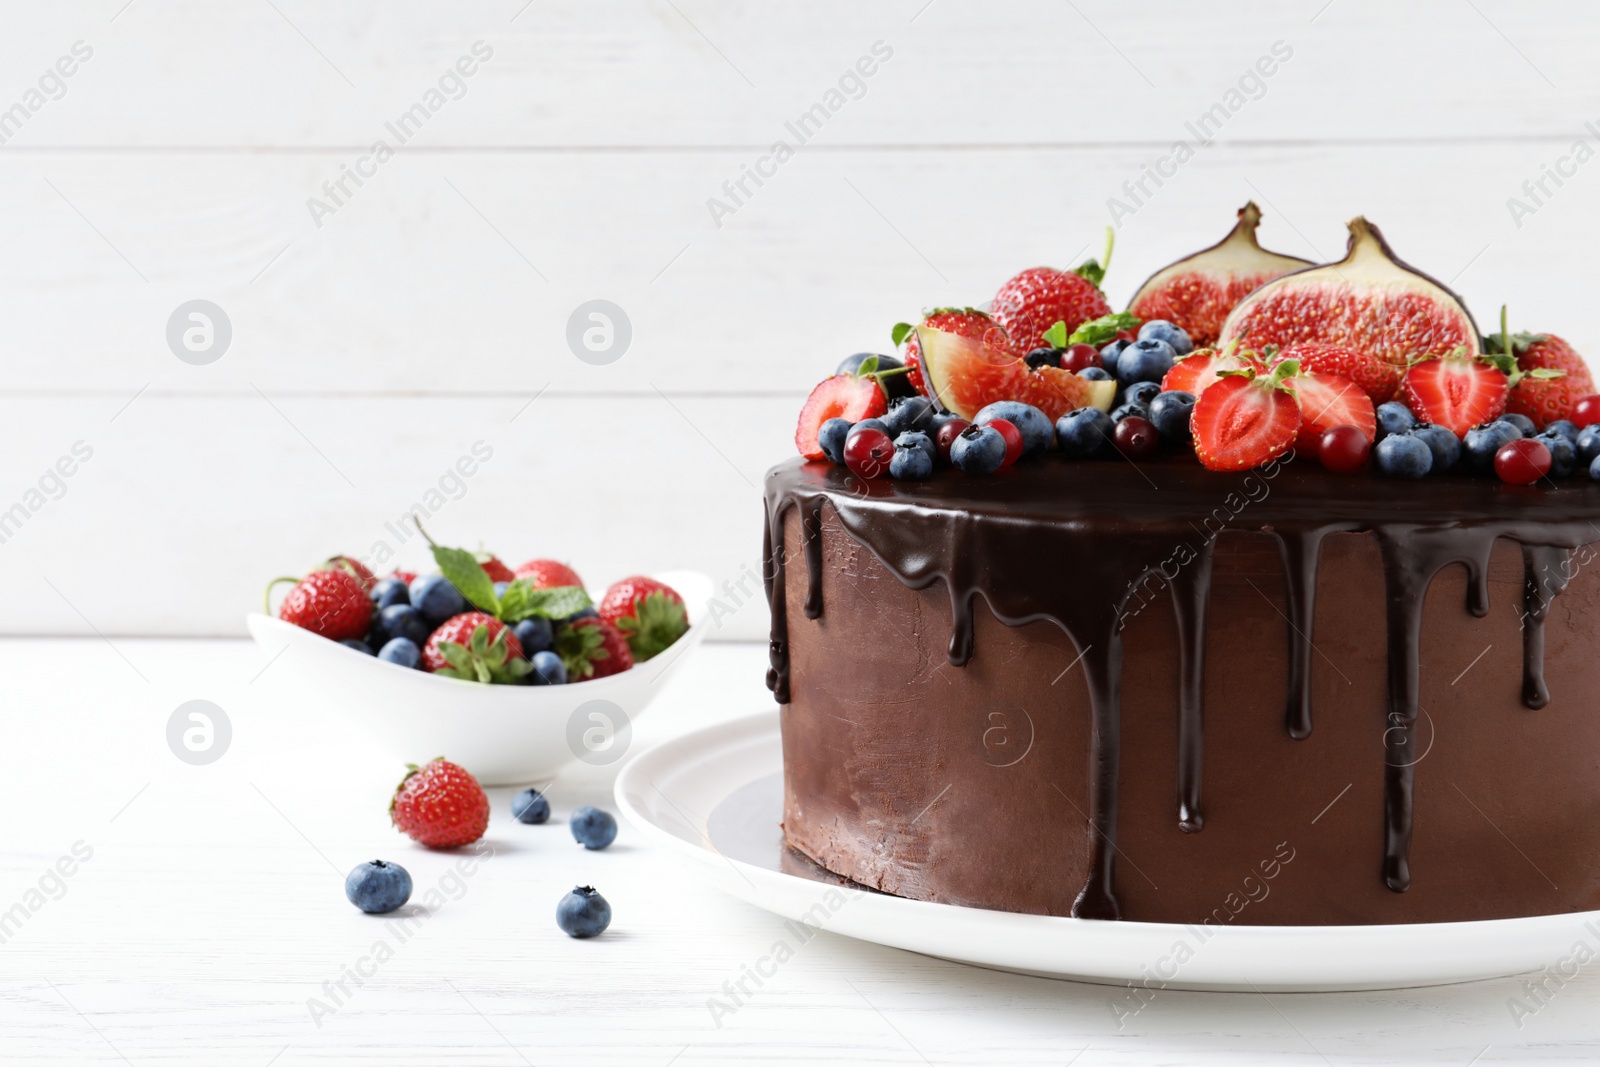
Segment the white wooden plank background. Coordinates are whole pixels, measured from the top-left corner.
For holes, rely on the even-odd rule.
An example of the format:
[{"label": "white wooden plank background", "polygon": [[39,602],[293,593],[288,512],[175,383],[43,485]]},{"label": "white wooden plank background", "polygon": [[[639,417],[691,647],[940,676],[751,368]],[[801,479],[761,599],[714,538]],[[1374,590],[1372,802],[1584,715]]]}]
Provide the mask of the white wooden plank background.
[{"label": "white wooden plank background", "polygon": [[[1571,4],[1314,2],[1284,5],[934,4],[576,3],[192,3],[13,4],[0,37],[0,106],[39,104],[0,144],[0,412],[0,507],[22,499],[48,464],[81,439],[96,458],[0,552],[0,633],[234,633],[260,579],[362,541],[477,438],[496,442],[497,459],[446,519],[448,536],[513,555],[566,554],[595,582],[644,568],[689,564],[729,581],[756,564],[759,472],[788,453],[788,426],[803,394],[845,352],[883,346],[888,325],[936,303],[981,302],[1015,269],[1037,262],[1069,263],[1097,249],[1109,206],[1211,108],[1234,106],[1212,140],[1121,223],[1110,293],[1120,301],[1153,268],[1218,236],[1245,198],[1264,202],[1269,244],[1315,258],[1338,253],[1344,218],[1365,211],[1413,261],[1456,283],[1485,319],[1508,300],[1521,326],[1557,330],[1592,350],[1600,332],[1583,314],[1600,202],[1584,167],[1519,226],[1505,205],[1600,119],[1590,9]],[[563,339],[571,310],[597,296],[624,307],[635,329],[629,353],[608,367],[580,363]],[[167,350],[164,324],[178,304],[198,297],[225,308],[235,339],[218,363],[191,367]],[[731,215],[715,220],[706,206],[819,101],[838,112]],[[478,42],[484,59],[404,146],[384,130]],[[319,226],[305,205],[382,136],[399,151]],[[79,40],[93,54],[40,98],[25,95]],[[831,102],[826,95],[877,44],[877,67]],[[732,619],[724,636],[759,637],[760,609]],[[161,597],[141,594],[127,573],[160,574]],[[1227,96],[1275,48],[1270,75]]]}]

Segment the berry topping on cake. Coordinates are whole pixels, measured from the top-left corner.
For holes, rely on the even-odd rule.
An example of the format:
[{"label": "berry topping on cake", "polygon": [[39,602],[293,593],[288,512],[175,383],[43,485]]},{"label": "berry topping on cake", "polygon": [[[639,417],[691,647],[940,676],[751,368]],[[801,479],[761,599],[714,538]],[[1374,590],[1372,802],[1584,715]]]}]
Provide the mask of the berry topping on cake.
[{"label": "berry topping on cake", "polygon": [[1316,452],[1324,469],[1339,473],[1351,473],[1360,469],[1367,460],[1372,446],[1371,433],[1353,425],[1334,425],[1322,433]]},{"label": "berry topping on cake", "polygon": [[1323,433],[1336,426],[1354,426],[1366,435],[1369,441],[1374,439],[1376,430],[1373,404],[1368,395],[1348,379],[1331,374],[1303,370],[1285,381],[1285,385],[1293,394],[1301,415],[1301,427],[1295,448],[1314,460],[1319,454]]},{"label": "berry topping on cake", "polygon": [[[1501,333],[1485,337],[1485,351],[1492,356],[1508,356],[1514,360],[1514,376],[1507,404],[1507,411],[1529,418],[1540,425],[1573,418],[1579,401],[1594,392],[1594,381],[1584,360],[1569,343],[1552,334],[1509,333],[1506,323],[1506,308],[1501,306]],[[1501,362],[1502,369],[1512,370],[1513,364]]]},{"label": "berry topping on cake", "polygon": [[1056,367],[1031,368],[1012,351],[1005,330],[993,326],[979,339],[925,327],[918,331],[929,394],[947,411],[970,420],[984,407],[999,400],[1015,400],[1035,407],[1052,420],[1072,409],[1089,405],[1108,411],[1117,388],[1111,381],[1093,381]]},{"label": "berry topping on cake", "polygon": [[891,339],[896,346],[903,346],[904,363],[908,370],[907,376],[916,393],[930,395],[922,365],[921,342],[917,332],[921,328],[934,329],[981,341],[998,324],[988,313],[972,308],[940,308],[924,314],[919,324],[897,323],[891,331]]},{"label": "berry topping on cake", "polygon": [[991,313],[1024,352],[1046,343],[1044,333],[1057,323],[1064,323],[1069,334],[1088,321],[1110,314],[1112,308],[1099,288],[1110,262],[1115,231],[1108,227],[1103,263],[1092,259],[1073,270],[1037,267],[1022,271],[1002,285],[991,302]]},{"label": "berry topping on cake", "polygon": [[1359,349],[1400,368],[1418,358],[1446,355],[1464,347],[1470,357],[1480,350],[1476,326],[1460,299],[1446,287],[1398,259],[1377,228],[1359,216],[1349,222],[1350,238],[1346,256],[1336,263],[1298,271],[1265,283],[1238,304],[1222,326],[1222,340],[1247,337],[1253,346],[1286,346],[1303,342],[1335,343]]},{"label": "berry topping on cake", "polygon": [[1123,419],[1116,424],[1113,436],[1114,444],[1121,453],[1131,459],[1141,459],[1154,454],[1159,444],[1159,435],[1153,424],[1146,418],[1134,415]]},{"label": "berry topping on cake", "polygon": [[950,456],[952,465],[965,474],[986,475],[998,470],[1005,462],[1008,449],[1006,439],[992,422],[989,426],[970,425],[959,434],[951,445]]},{"label": "berry topping on cake", "polygon": [[878,427],[856,425],[846,437],[844,456],[846,467],[857,476],[869,480],[887,475],[894,450],[893,442],[888,433]]},{"label": "berry topping on cake", "polygon": [[1411,366],[1402,382],[1401,394],[1409,410],[1420,420],[1442,426],[1461,436],[1478,423],[1496,420],[1505,409],[1509,390],[1507,374],[1462,348],[1447,356],[1428,358]]},{"label": "berry topping on cake", "polygon": [[1533,438],[1519,438],[1503,445],[1495,454],[1493,465],[1496,475],[1507,484],[1521,485],[1530,484],[1545,476],[1551,470],[1552,458],[1551,453],[1545,444]]},{"label": "berry topping on cake", "polygon": [[813,389],[801,410],[795,434],[796,448],[806,459],[823,460],[827,456],[818,440],[822,425],[830,419],[842,418],[852,423],[884,414],[888,408],[883,391],[872,377],[840,374],[824,380]]},{"label": "berry topping on cake", "polygon": [[997,420],[1005,420],[1020,433],[1022,444],[1021,458],[1030,459],[1042,455],[1054,445],[1053,423],[1040,409],[1017,401],[1003,400],[987,405],[977,413],[973,421],[980,425],[986,425]]},{"label": "berry topping on cake", "polygon": [[1258,353],[1248,349],[1242,349],[1237,342],[1220,351],[1213,348],[1202,348],[1179,358],[1160,380],[1160,386],[1163,391],[1184,391],[1197,397],[1218,380],[1223,372],[1263,368],[1265,363]]},{"label": "berry topping on cake", "polygon": [[1389,477],[1407,479],[1418,479],[1427,475],[1432,469],[1432,451],[1424,441],[1410,433],[1390,434],[1376,444],[1373,450],[1374,463],[1379,473]]},{"label": "berry topping on cake", "polygon": [[1221,242],[1182,259],[1155,273],[1138,289],[1128,309],[1140,318],[1165,320],[1181,327],[1197,345],[1214,345],[1229,312],[1247,295],[1264,283],[1292,271],[1311,266],[1309,261],[1263,250],[1255,237],[1262,213],[1252,201],[1239,210],[1237,224]]},{"label": "berry topping on cake", "polygon": [[1278,358],[1296,359],[1305,371],[1334,375],[1351,381],[1366,394],[1374,406],[1394,399],[1406,369],[1349,346],[1316,342],[1292,344],[1279,351]]},{"label": "berry topping on cake", "polygon": [[1191,418],[1196,452],[1202,464],[1210,470],[1233,471],[1254,468],[1286,454],[1294,444],[1300,425],[1300,414],[1293,396],[1283,383],[1299,371],[1298,364],[1286,360],[1263,374],[1251,369],[1224,372],[1223,377],[1199,396]]}]

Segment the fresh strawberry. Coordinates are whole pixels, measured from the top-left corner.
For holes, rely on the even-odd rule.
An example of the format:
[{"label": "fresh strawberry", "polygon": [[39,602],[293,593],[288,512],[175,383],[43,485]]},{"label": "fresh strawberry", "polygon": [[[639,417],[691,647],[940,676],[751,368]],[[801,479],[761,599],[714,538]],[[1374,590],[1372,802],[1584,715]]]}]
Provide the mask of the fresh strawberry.
[{"label": "fresh strawberry", "polygon": [[351,574],[360,581],[364,589],[370,590],[376,582],[374,574],[365,564],[355,558],[344,555],[336,555],[325,561],[318,569],[323,570],[343,570]]},{"label": "fresh strawberry", "polygon": [[395,792],[389,808],[393,824],[416,842],[432,849],[447,849],[465,846],[481,839],[489,824],[490,802],[476,779],[462,767],[440,758],[421,766],[408,765],[408,773]]},{"label": "fresh strawberry", "polygon": [[891,339],[896,346],[904,345],[902,359],[908,369],[908,380],[919,395],[929,396],[929,390],[922,368],[917,330],[919,326],[938,330],[981,341],[998,325],[987,313],[971,308],[940,308],[924,314],[920,324],[897,323],[891,333]]},{"label": "fresh strawberry", "polygon": [[1265,365],[1258,354],[1250,350],[1240,350],[1236,343],[1221,352],[1214,348],[1201,348],[1179,358],[1162,379],[1161,391],[1179,390],[1187,392],[1198,398],[1207,388],[1219,381],[1222,371],[1262,370]]},{"label": "fresh strawberry", "polygon": [[484,612],[467,612],[448,619],[432,632],[423,649],[423,669],[444,676],[485,683],[516,684],[532,668],[524,658],[522,646],[515,634],[499,620]]},{"label": "fresh strawberry", "polygon": [[512,569],[492,554],[480,554],[479,562],[490,579],[494,582],[509,582],[515,580],[516,574]]},{"label": "fresh strawberry", "polygon": [[273,587],[282,582],[297,582],[278,608],[278,618],[332,640],[358,639],[366,636],[374,607],[360,580],[347,569],[316,570],[302,579],[278,578],[268,585],[267,594],[269,599]]},{"label": "fresh strawberry", "polygon": [[1302,372],[1284,381],[1300,409],[1301,426],[1295,445],[1296,450],[1315,460],[1320,453],[1322,435],[1334,426],[1349,425],[1361,431],[1370,444],[1375,438],[1376,426],[1374,406],[1368,395],[1352,381],[1336,375],[1305,370],[1302,364]]},{"label": "fresh strawberry", "polygon": [[529,579],[535,589],[540,589],[572,586],[581,587],[583,583],[575,571],[568,564],[546,559],[534,559],[517,566],[514,573],[516,577]]},{"label": "fresh strawberry", "polygon": [[1485,361],[1466,355],[1464,348],[1451,355],[1426,359],[1411,366],[1406,372],[1400,391],[1401,397],[1418,420],[1444,426],[1459,437],[1478,424],[1494,420],[1505,411],[1509,390],[1509,381],[1506,373]]},{"label": "fresh strawberry", "polygon": [[1111,258],[1114,231],[1108,227],[1104,263],[1091,259],[1074,270],[1064,271],[1046,267],[1037,267],[1022,271],[1001,286],[990,304],[990,313],[1007,331],[1017,348],[1024,353],[1047,343],[1043,338],[1044,332],[1057,322],[1063,322],[1069,334],[1084,323],[1110,313],[1111,307],[1099,288]]},{"label": "fresh strawberry", "polygon": [[825,459],[825,454],[819,442],[819,434],[823,423],[833,418],[842,418],[854,423],[864,419],[883,415],[888,408],[884,392],[874,379],[850,374],[839,374],[824,380],[812,390],[801,410],[795,434],[796,447],[805,458],[813,460]]},{"label": "fresh strawberry", "polygon": [[556,633],[555,650],[562,659],[570,681],[575,682],[590,678],[603,678],[630,669],[634,661],[627,639],[612,623],[602,618],[592,616],[580,618],[559,628]]},{"label": "fresh strawberry", "polygon": [[608,588],[597,607],[599,616],[616,627],[625,637],[636,662],[643,662],[662,652],[686,632],[689,625],[681,596],[670,587],[650,577],[634,576],[620,580]]},{"label": "fresh strawberry", "polygon": [[1210,470],[1233,471],[1253,468],[1284,455],[1295,442],[1302,421],[1294,398],[1283,382],[1298,372],[1298,365],[1289,360],[1260,375],[1250,369],[1226,373],[1221,380],[1207,388],[1194,405],[1191,421],[1196,452],[1202,464]]},{"label": "fresh strawberry", "polygon": [[1374,406],[1393,400],[1404,375],[1404,369],[1375,356],[1344,345],[1315,342],[1306,342],[1289,345],[1278,352],[1279,359],[1296,359],[1305,371],[1339,376],[1352,382],[1366,394]]},{"label": "fresh strawberry", "polygon": [[1515,357],[1514,369],[1505,360],[1496,364],[1511,374],[1511,389],[1507,405],[1508,411],[1527,416],[1540,426],[1559,420],[1575,418],[1577,401],[1595,392],[1595,385],[1587,364],[1569,343],[1552,334],[1509,333],[1504,308],[1501,308],[1501,334],[1486,336],[1484,348],[1492,360],[1508,352]]}]

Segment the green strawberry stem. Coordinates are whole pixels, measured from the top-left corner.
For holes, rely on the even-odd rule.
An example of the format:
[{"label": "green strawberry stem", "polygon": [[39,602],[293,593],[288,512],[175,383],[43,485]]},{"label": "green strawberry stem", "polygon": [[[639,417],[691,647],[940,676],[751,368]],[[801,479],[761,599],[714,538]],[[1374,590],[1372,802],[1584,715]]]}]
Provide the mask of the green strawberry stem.
[{"label": "green strawberry stem", "polygon": [[302,579],[290,576],[275,578],[269,582],[264,592],[263,599],[263,612],[268,615],[272,614],[270,598],[272,590],[277,585],[286,582],[297,583]]}]

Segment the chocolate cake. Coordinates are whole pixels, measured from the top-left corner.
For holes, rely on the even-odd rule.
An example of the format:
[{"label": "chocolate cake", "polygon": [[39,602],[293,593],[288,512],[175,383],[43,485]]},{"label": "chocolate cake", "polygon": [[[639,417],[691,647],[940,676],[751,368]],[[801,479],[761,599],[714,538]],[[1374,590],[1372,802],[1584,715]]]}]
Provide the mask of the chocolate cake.
[{"label": "chocolate cake", "polygon": [[767,475],[766,577],[772,612],[769,685],[782,709],[786,842],[828,869],[874,889],[922,900],[1037,914],[1181,923],[1370,924],[1490,919],[1600,909],[1600,578],[1590,566],[1600,537],[1600,484],[1586,478],[1521,486],[1451,470],[1414,481],[1332,473],[1291,453],[1250,472],[1206,471],[1191,452],[1073,462],[1053,452],[979,479],[948,470],[922,480],[866,479],[827,461],[788,460]]}]

